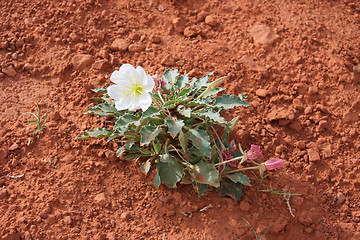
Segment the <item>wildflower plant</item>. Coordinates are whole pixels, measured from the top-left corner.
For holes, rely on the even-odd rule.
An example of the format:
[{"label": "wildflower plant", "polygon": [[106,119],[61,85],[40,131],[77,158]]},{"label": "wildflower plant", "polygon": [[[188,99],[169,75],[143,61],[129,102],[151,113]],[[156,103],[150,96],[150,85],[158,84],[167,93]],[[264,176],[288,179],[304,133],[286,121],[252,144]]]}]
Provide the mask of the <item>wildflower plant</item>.
[{"label": "wildflower plant", "polygon": [[[225,94],[219,94],[226,89],[220,87],[227,77],[222,77],[210,82],[212,72],[198,79],[194,77],[191,81],[187,74],[180,76],[178,70],[166,70],[163,74],[161,79],[156,79],[145,73],[144,69],[140,67],[135,68],[129,64],[125,64],[111,75],[110,79],[115,85],[101,88],[93,89],[94,92],[103,94],[102,98],[95,98],[101,103],[96,106],[90,107],[86,113],[97,115],[113,123],[112,129],[102,128],[87,130],[76,138],[78,139],[105,138],[119,143],[117,156],[132,161],[141,161],[140,170],[146,174],[153,168],[156,172],[153,182],[157,188],[162,184],[175,189],[178,183],[192,184],[199,196],[205,193],[210,186],[215,187],[218,193],[223,196],[229,196],[240,202],[243,185],[250,185],[250,179],[240,172],[256,168],[262,176],[264,170],[278,168],[280,165],[273,161],[270,165],[260,164],[254,161],[263,156],[259,146],[253,145],[247,153],[233,141],[229,142],[229,135],[239,120],[239,115],[228,121],[219,113],[232,108],[250,106],[243,95],[236,96]],[[256,166],[243,167],[244,164],[250,164]]]}]

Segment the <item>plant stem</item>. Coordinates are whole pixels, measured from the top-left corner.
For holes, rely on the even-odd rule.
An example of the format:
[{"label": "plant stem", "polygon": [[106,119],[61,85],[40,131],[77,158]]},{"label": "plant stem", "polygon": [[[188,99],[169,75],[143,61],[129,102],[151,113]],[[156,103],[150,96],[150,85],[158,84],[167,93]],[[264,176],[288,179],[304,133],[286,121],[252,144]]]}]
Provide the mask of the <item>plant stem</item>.
[{"label": "plant stem", "polygon": [[238,169],[233,170],[225,172],[224,175],[226,172],[226,174],[239,172],[247,170],[259,169],[259,166],[253,166],[255,167],[250,167]]},{"label": "plant stem", "polygon": [[234,161],[240,160],[244,158],[244,156],[239,156],[241,157],[238,157],[228,160],[215,164],[214,166],[218,166],[226,164],[231,162]]}]

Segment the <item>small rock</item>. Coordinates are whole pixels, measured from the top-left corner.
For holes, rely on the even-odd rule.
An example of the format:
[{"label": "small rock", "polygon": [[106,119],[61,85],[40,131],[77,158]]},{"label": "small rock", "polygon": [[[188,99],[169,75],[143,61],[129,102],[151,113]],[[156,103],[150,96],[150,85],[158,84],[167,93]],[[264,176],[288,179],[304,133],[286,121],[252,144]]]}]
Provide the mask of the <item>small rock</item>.
[{"label": "small rock", "polygon": [[175,18],[172,22],[173,26],[176,31],[176,32],[180,33],[183,32],[186,26],[186,22],[184,18]]},{"label": "small rock", "polygon": [[24,234],[24,239],[27,240],[31,240],[32,239],[31,235],[29,231],[26,231]]},{"label": "small rock", "polygon": [[8,196],[8,192],[7,189],[3,188],[0,188],[0,200],[6,198]]},{"label": "small rock", "polygon": [[194,28],[189,26],[190,27],[186,27],[183,32],[185,33],[183,33],[185,37],[195,37],[199,34],[198,33]]},{"label": "small rock", "polygon": [[2,41],[4,42],[0,42],[0,49],[6,49],[8,46],[8,42],[6,41]]},{"label": "small rock", "polygon": [[282,217],[278,217],[272,225],[272,228],[271,226],[270,231],[274,233],[278,233],[284,230],[288,223],[288,220]]},{"label": "small rock", "polygon": [[339,193],[337,197],[337,203],[338,205],[342,205],[346,200],[346,196],[342,193]]},{"label": "small rock", "polygon": [[29,63],[25,63],[24,66],[24,70],[29,71],[33,70],[33,66]]},{"label": "small rock", "polygon": [[312,107],[309,106],[305,108],[304,113],[307,115],[309,115],[313,112]]},{"label": "small rock", "polygon": [[128,50],[131,52],[140,52],[144,50],[145,50],[146,47],[147,46],[141,43],[137,43],[129,45]]},{"label": "small rock", "polygon": [[64,224],[67,225],[71,225],[72,221],[71,217],[69,216],[65,216],[64,219]]},{"label": "small rock", "polygon": [[269,92],[265,89],[257,89],[255,93],[257,96],[264,98],[268,95],[269,95]]},{"label": "small rock", "polygon": [[21,216],[22,217],[17,218],[16,222],[19,224],[23,224],[26,220],[25,217]]},{"label": "small rock", "polygon": [[73,32],[69,34],[69,37],[71,41],[75,43],[79,41],[80,39],[80,37],[75,33]]},{"label": "small rock", "polygon": [[174,56],[170,54],[166,56],[162,59],[161,64],[167,66],[171,66],[175,65],[177,60],[175,56],[174,58]]},{"label": "small rock", "polygon": [[129,45],[129,44],[126,39],[121,39],[117,38],[119,39],[115,39],[112,43],[110,47],[111,50],[116,51],[126,51],[128,49]]},{"label": "small rock", "polygon": [[110,69],[111,67],[110,62],[109,64],[108,60],[104,59],[100,60],[99,60],[95,62],[93,67],[97,70],[100,71],[105,71]]},{"label": "small rock", "polygon": [[279,36],[274,33],[270,28],[264,25],[255,25],[250,31],[250,35],[251,35],[255,43],[258,44],[271,45],[275,40],[279,38]]},{"label": "small rock", "polygon": [[207,12],[202,10],[203,11],[201,11],[197,14],[195,22],[198,23],[204,21],[207,15]]},{"label": "small rock", "polygon": [[318,91],[318,87],[316,86],[310,86],[308,90],[310,95],[313,95],[317,93]]},{"label": "small rock", "polygon": [[312,162],[316,162],[321,160],[319,153],[319,152],[314,149],[308,149],[307,153],[308,151],[309,160]]},{"label": "small rock", "polygon": [[11,151],[13,151],[19,148],[20,148],[18,144],[16,143],[15,143],[11,145],[9,149]]},{"label": "small rock", "polygon": [[287,120],[292,120],[295,118],[294,114],[290,109],[282,107],[278,107],[280,108],[272,108],[268,114],[267,116],[269,121],[282,120],[280,119]]},{"label": "small rock", "polygon": [[251,209],[251,205],[248,203],[244,201],[242,201],[239,206],[242,211],[247,212]]},{"label": "small rock", "polygon": [[5,159],[8,155],[8,149],[6,147],[2,147],[1,149],[0,147],[0,164],[4,159],[5,161]]},{"label": "small rock", "polygon": [[10,77],[15,77],[17,73],[12,66],[10,66],[2,68],[2,72],[6,75]]},{"label": "small rock", "polygon": [[105,49],[101,49],[103,50],[100,50],[98,54],[99,56],[100,57],[104,59],[108,59],[109,55],[109,54]]},{"label": "small rock", "polygon": [[92,64],[93,60],[93,59],[92,55],[86,54],[78,54],[73,57],[72,62],[76,70],[77,70],[81,71],[86,69],[87,68]]},{"label": "small rock", "polygon": [[161,13],[162,12],[166,10],[165,9],[163,5],[159,4],[158,9]]},{"label": "small rock", "polygon": [[114,232],[110,233],[109,232],[106,236],[108,240],[116,240],[116,233]]},{"label": "small rock", "polygon": [[300,132],[302,129],[302,127],[300,123],[296,121],[292,122],[289,126],[291,129],[297,132]]},{"label": "small rock", "polygon": [[111,65],[114,66],[119,66],[120,62],[119,58],[118,58],[112,54],[109,54],[109,60]]},{"label": "small rock", "polygon": [[259,65],[254,61],[253,62],[252,58],[246,55],[244,55],[240,60],[241,63],[245,65],[245,67],[249,68],[251,70],[258,72],[266,72],[266,69],[263,67]]},{"label": "small rock", "polygon": [[153,43],[158,44],[162,42],[160,41],[162,41],[160,36],[154,35],[153,34],[150,38],[150,41]]},{"label": "small rock", "polygon": [[212,15],[208,15],[207,17],[206,15],[205,22],[205,23],[209,25],[214,27],[215,26],[219,23],[218,22],[216,16]]},{"label": "small rock", "polygon": [[325,158],[328,158],[332,156],[332,151],[331,144],[326,144],[323,146],[322,153]]},{"label": "small rock", "polygon": [[97,195],[96,196],[94,199],[96,203],[102,206],[105,206],[108,202],[104,193],[101,193]]},{"label": "small rock", "polygon": [[54,112],[52,115],[52,120],[57,121],[61,120],[62,117],[61,116],[59,112]]},{"label": "small rock", "polygon": [[305,230],[304,231],[309,234],[311,234],[314,230],[315,229],[308,227],[310,228],[305,228]]},{"label": "small rock", "polygon": [[24,44],[25,43],[23,39],[21,38],[17,40],[15,46],[18,48],[22,48],[22,47]]},{"label": "small rock", "polygon": [[358,113],[354,112],[348,112],[344,114],[343,117],[343,122],[349,124],[351,124],[357,122],[359,120],[359,116]]},{"label": "small rock", "polygon": [[120,216],[121,219],[128,221],[131,217],[131,213],[129,212],[122,212]]}]

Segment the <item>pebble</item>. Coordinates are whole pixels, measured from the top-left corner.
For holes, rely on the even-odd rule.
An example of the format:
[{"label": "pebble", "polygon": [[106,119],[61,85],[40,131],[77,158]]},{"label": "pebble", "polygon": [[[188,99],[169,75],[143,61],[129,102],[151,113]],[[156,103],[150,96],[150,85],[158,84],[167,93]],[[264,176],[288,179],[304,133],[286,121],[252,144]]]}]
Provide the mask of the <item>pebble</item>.
[{"label": "pebble", "polygon": [[319,152],[314,149],[310,148],[312,149],[308,149],[307,154],[308,152],[309,160],[312,162],[316,162],[321,160],[319,153]]},{"label": "pebble", "polygon": [[186,26],[186,22],[184,18],[175,18],[172,22],[174,28],[176,32],[180,33],[183,32]]},{"label": "pebble", "polygon": [[313,232],[314,230],[315,229],[308,227],[310,228],[305,228],[305,230],[304,231],[309,234]]},{"label": "pebble", "polygon": [[99,71],[105,71],[110,69],[111,67],[110,63],[107,61],[109,60],[103,59],[102,60],[98,60],[94,63],[93,67],[95,67],[93,68]]},{"label": "pebble", "polygon": [[164,6],[160,4],[159,3],[158,9],[160,12],[164,12],[165,10]]},{"label": "pebble", "polygon": [[202,22],[204,21],[207,16],[207,15],[206,11],[202,11],[204,10],[201,11],[197,14],[195,22],[197,23]]},{"label": "pebble", "polygon": [[114,232],[110,233],[106,233],[108,234],[106,236],[108,240],[116,240],[116,233]]},{"label": "pebble", "polygon": [[339,193],[337,196],[337,203],[338,205],[342,205],[346,200],[346,196],[342,193]]},{"label": "pebble", "polygon": [[268,95],[269,95],[269,91],[265,89],[257,89],[255,93],[257,96],[264,98]]},{"label": "pebble", "polygon": [[297,132],[300,132],[302,129],[302,127],[300,123],[296,121],[292,122],[289,126],[291,129]]},{"label": "pebble", "polygon": [[124,39],[116,38],[118,39],[115,39],[112,43],[110,47],[111,50],[116,51],[126,51],[128,49],[129,45],[128,41]]},{"label": "pebble", "polygon": [[109,55],[109,54],[105,49],[101,49],[103,50],[100,50],[98,54],[99,56],[100,57],[104,59],[108,59]]},{"label": "pebble", "polygon": [[5,147],[1,148],[0,149],[0,162],[6,158],[8,154],[8,149]]},{"label": "pebble", "polygon": [[29,71],[33,70],[33,66],[29,63],[25,63],[24,66],[24,70]]},{"label": "pebble", "polygon": [[57,121],[61,120],[62,117],[61,116],[59,112],[55,112],[50,116],[52,116],[52,120]]},{"label": "pebble", "polygon": [[342,119],[344,123],[351,124],[357,122],[359,120],[359,116],[358,113],[352,112],[348,112],[343,115],[343,119]]},{"label": "pebble", "polygon": [[278,233],[284,230],[288,223],[289,223],[287,219],[286,220],[283,216],[279,216],[281,217],[278,217],[272,225],[272,227],[270,229],[271,232],[274,233]]},{"label": "pebble", "polygon": [[165,66],[172,66],[176,64],[177,60],[177,58],[170,54],[166,56],[162,59],[161,64]]},{"label": "pebble", "polygon": [[3,199],[7,197],[8,196],[8,192],[7,189],[3,188],[0,188],[0,199]]},{"label": "pebble", "polygon": [[264,25],[255,25],[250,31],[250,35],[251,35],[256,45],[257,44],[270,45],[276,40],[280,37],[274,33],[270,28]]},{"label": "pebble", "polygon": [[141,51],[145,50],[146,46],[145,44],[139,43],[134,43],[136,44],[132,44],[128,46],[128,50],[131,52],[141,52]]},{"label": "pebble", "polygon": [[13,151],[19,148],[20,148],[18,144],[17,143],[13,143],[9,148],[10,151]]},{"label": "pebble", "polygon": [[75,69],[80,71],[84,70],[90,66],[93,62],[93,58],[92,55],[88,54],[78,54],[73,57],[72,62],[74,66]]},{"label": "pebble", "polygon": [[126,212],[122,212],[120,216],[120,218],[127,221],[130,220],[131,216],[131,212],[127,211]]},{"label": "pebble", "polygon": [[22,47],[25,43],[23,39],[21,38],[17,40],[15,46],[18,48],[22,48]]},{"label": "pebble", "polygon": [[101,194],[96,195],[94,199],[94,201],[98,204],[102,206],[105,206],[108,202],[104,193],[99,193]]},{"label": "pebble", "polygon": [[209,25],[214,27],[215,26],[219,23],[218,22],[216,16],[212,15],[208,15],[207,17],[206,15],[205,22],[205,23]]},{"label": "pebble", "polygon": [[242,201],[239,206],[242,211],[247,212],[251,209],[251,205],[248,203],[244,201]]},{"label": "pebble", "polygon": [[318,87],[316,86],[310,86],[308,90],[310,95],[313,95],[317,93],[318,91]]},{"label": "pebble", "polygon": [[150,41],[153,43],[158,44],[162,42],[160,41],[162,41],[160,36],[154,35],[153,34],[150,38]]},{"label": "pebble", "polygon": [[11,66],[6,67],[2,68],[2,72],[6,75],[10,77],[15,77],[17,73],[13,67]]},{"label": "pebble", "polygon": [[65,216],[64,219],[64,224],[67,225],[71,225],[72,221],[71,217],[69,216]]}]

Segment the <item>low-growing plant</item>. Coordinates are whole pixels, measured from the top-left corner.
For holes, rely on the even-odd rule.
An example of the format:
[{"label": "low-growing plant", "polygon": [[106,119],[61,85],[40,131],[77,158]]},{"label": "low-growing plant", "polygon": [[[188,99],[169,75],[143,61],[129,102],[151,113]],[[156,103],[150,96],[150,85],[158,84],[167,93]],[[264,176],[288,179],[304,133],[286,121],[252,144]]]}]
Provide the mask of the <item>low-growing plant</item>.
[{"label": "low-growing plant", "polygon": [[38,136],[40,132],[44,130],[44,124],[46,120],[48,113],[48,109],[46,112],[44,116],[42,117],[41,118],[41,113],[38,105],[36,104],[37,113],[36,114],[32,112],[25,112],[25,113],[33,115],[35,118],[35,120],[29,120],[26,122],[32,123],[36,123],[36,128],[33,133],[32,136],[32,138],[29,138],[28,143],[29,146],[32,143],[33,139],[34,138]]},{"label": "low-growing plant", "polygon": [[97,93],[103,93],[102,97],[95,98],[100,104],[89,108],[85,114],[95,114],[114,124],[112,128],[98,128],[84,131],[77,139],[106,138],[110,141],[114,140],[121,145],[116,153],[119,157],[132,161],[141,161],[140,170],[146,174],[153,168],[156,172],[153,182],[156,188],[163,184],[172,188],[176,187],[179,182],[192,184],[199,196],[203,195],[210,186],[215,187],[218,193],[223,196],[229,196],[239,202],[243,186],[250,186],[250,179],[240,172],[246,170],[259,170],[261,177],[264,171],[282,167],[284,162],[279,159],[272,159],[260,164],[254,161],[263,156],[260,147],[256,145],[252,145],[250,150],[246,152],[234,141],[229,141],[229,133],[234,129],[240,118],[239,115],[228,121],[219,113],[232,108],[250,106],[244,95],[237,96],[225,94],[219,94],[226,89],[220,87],[227,77],[221,77],[211,82],[212,72],[198,79],[194,77],[191,81],[187,74],[180,76],[178,70],[166,70],[161,79],[154,78],[149,75],[139,66],[135,68],[129,64],[123,64],[119,71],[114,71],[110,78],[115,85],[92,90]]}]

